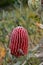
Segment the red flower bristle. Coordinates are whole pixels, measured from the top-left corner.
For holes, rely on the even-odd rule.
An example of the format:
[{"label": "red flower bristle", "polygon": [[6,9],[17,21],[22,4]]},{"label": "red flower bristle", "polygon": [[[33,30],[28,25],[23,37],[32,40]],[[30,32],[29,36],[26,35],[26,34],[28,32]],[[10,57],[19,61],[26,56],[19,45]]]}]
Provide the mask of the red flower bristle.
[{"label": "red flower bristle", "polygon": [[18,26],[19,27],[14,28],[11,34],[10,39],[10,46],[9,44],[10,48],[11,54],[17,57],[18,57],[22,55],[27,55],[28,51],[28,34],[26,29],[22,27]]}]

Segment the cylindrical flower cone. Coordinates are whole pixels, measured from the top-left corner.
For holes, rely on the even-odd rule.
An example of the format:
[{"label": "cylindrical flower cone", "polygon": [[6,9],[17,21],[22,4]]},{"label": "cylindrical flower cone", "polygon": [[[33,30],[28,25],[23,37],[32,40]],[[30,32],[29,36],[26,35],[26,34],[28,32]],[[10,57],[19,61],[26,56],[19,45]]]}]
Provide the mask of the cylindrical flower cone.
[{"label": "cylindrical flower cone", "polygon": [[28,41],[29,43],[28,38],[28,34],[26,29],[20,26],[19,26],[15,28],[14,28],[10,36],[10,43],[9,47],[10,47],[11,54],[17,57],[19,57],[23,55],[27,55],[28,51]]}]

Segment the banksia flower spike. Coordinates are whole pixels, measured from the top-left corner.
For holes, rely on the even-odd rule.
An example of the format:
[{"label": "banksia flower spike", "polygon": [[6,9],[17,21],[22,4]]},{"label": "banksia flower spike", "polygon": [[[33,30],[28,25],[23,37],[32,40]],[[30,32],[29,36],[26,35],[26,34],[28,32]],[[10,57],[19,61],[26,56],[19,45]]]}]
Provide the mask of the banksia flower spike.
[{"label": "banksia flower spike", "polygon": [[10,48],[11,54],[17,57],[24,55],[27,55],[28,51],[28,34],[26,29],[20,26],[19,26],[15,28],[14,28],[10,36],[10,42],[9,46]]}]

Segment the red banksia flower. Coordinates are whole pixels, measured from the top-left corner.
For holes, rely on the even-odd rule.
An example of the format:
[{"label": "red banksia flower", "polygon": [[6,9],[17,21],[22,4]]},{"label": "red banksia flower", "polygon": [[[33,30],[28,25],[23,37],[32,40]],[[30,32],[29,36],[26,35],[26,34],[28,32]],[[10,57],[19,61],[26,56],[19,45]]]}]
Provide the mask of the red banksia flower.
[{"label": "red banksia flower", "polygon": [[28,34],[26,29],[20,26],[19,26],[15,28],[14,28],[11,34],[10,39],[10,46],[9,44],[10,48],[11,54],[17,57],[24,55],[26,55],[28,52]]}]

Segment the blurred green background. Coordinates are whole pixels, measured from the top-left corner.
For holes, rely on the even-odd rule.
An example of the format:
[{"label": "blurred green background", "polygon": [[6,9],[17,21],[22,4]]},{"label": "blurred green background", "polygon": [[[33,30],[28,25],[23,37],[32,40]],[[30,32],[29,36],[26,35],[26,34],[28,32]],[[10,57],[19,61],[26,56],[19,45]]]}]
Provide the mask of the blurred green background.
[{"label": "blurred green background", "polygon": [[[29,40],[30,40],[31,44],[30,44],[30,49],[34,49],[39,43],[40,40],[43,37],[43,30],[36,26],[36,23],[43,23],[42,19],[41,8],[40,8],[40,5],[37,6],[37,3],[39,3],[39,0],[38,0],[38,2],[37,1],[35,5],[32,5],[32,4],[28,4],[28,0],[9,0],[9,1],[8,0],[2,0],[2,1],[0,1],[0,6],[1,8],[0,8],[0,45],[2,43],[5,46],[5,48],[8,48],[8,45],[9,45],[9,36],[10,36],[10,34],[13,29],[14,28],[18,26],[22,26],[25,27],[27,30],[29,35]],[[34,61],[34,58],[30,60],[28,60],[27,62],[29,61],[30,62],[30,64],[28,63],[26,65],[40,65],[38,63],[40,63],[40,60],[38,58],[37,61],[36,60]],[[3,62],[3,65],[7,65],[7,60],[6,60],[6,63],[4,63],[5,62],[5,59],[10,59],[8,58],[9,56],[8,54],[9,52],[8,51],[6,57]],[[10,3],[10,5],[9,6],[5,6],[7,4],[8,5]],[[15,65],[12,63],[12,65]],[[12,4],[12,2],[14,3]],[[31,1],[31,0],[30,0]],[[34,1],[33,1],[34,2]],[[38,8],[37,8],[38,7]],[[36,58],[35,58],[36,59]]]}]

